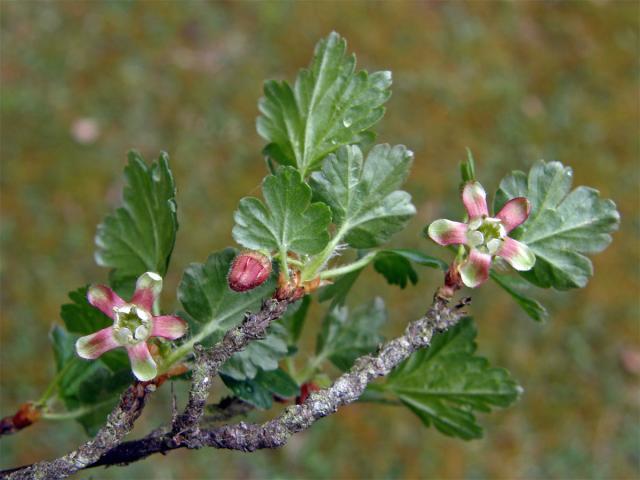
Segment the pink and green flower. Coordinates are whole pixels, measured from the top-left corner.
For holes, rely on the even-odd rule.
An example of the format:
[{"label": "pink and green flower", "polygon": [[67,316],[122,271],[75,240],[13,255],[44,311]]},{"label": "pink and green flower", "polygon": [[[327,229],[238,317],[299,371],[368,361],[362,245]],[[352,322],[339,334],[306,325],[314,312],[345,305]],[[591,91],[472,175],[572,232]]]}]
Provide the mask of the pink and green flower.
[{"label": "pink and green flower", "polygon": [[468,287],[475,288],[487,280],[492,260],[496,256],[502,258],[518,271],[528,271],[535,265],[535,254],[524,244],[507,236],[511,231],[526,221],[530,212],[530,203],[525,197],[519,197],[509,200],[493,218],[489,216],[485,190],[479,182],[473,181],[465,183],[462,194],[462,200],[468,215],[468,221],[464,223],[441,219],[435,221],[428,227],[428,236],[439,245],[465,245],[464,257],[457,266],[463,283]]},{"label": "pink and green flower", "polygon": [[157,316],[152,315],[154,305],[162,289],[162,278],[156,273],[146,272],[137,279],[135,292],[130,302],[126,302],[108,287],[101,285],[92,286],[88,289],[87,298],[89,303],[100,310],[114,321],[113,326],[102,329],[95,333],[79,338],[76,343],[76,350],[79,356],[86,359],[96,359],[106,352],[119,347],[124,347],[127,351],[135,377],[141,381],[149,381],[157,376],[157,365],[150,352],[147,342],[151,337],[159,337],[171,340],[178,339],[186,333],[187,325],[185,321],[176,316],[167,315]]}]

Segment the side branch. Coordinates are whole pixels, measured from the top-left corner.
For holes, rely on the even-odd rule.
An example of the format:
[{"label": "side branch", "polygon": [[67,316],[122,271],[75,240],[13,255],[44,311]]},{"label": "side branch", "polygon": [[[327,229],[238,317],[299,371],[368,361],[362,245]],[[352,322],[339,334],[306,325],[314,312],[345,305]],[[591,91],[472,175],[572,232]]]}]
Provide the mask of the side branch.
[{"label": "side branch", "polygon": [[119,404],[109,415],[106,422],[93,439],[71,452],[55,460],[40,462],[15,471],[9,474],[7,478],[12,479],[43,479],[64,478],[94,463],[109,450],[120,444],[122,440],[131,430],[135,422],[142,412],[148,394],[155,390],[157,385],[152,382],[143,382],[132,385],[122,394]]},{"label": "side branch", "polygon": [[278,417],[263,424],[248,424],[244,422],[212,429],[203,429],[196,432],[188,439],[175,437],[170,434],[150,436],[139,440],[126,442],[111,450],[97,462],[89,467],[132,463],[155,453],[163,453],[180,448],[193,448],[208,447],[239,450],[248,452],[265,448],[275,448],[283,446],[292,434],[305,430],[322,417],[332,414],[340,407],[356,401],[362,394],[369,383],[378,377],[385,376],[418,349],[430,346],[432,336],[447,329],[454,325],[465,315],[461,308],[469,302],[467,300],[451,308],[447,300],[437,295],[432,306],[424,317],[409,324],[403,335],[384,344],[377,353],[360,357],[351,369],[336,380],[331,387],[312,393],[304,403],[289,407]]},{"label": "side branch", "polygon": [[289,407],[278,417],[261,425],[241,423],[202,432],[201,438],[202,446],[238,450],[249,452],[259,449],[282,447],[292,434],[305,430],[319,419],[336,412],[338,408],[356,401],[363,393],[369,383],[379,377],[388,375],[392,369],[408,358],[413,352],[430,344],[433,335],[446,330],[457,323],[464,315],[461,308],[466,302],[449,309],[446,300],[436,296],[433,305],[424,317],[409,324],[403,336],[399,337],[384,344],[377,353],[360,357],[350,371],[339,377],[329,388],[312,393],[303,404]]},{"label": "side branch", "polygon": [[271,322],[281,317],[285,312],[290,301],[272,298],[264,302],[259,312],[247,315],[242,323],[226,333],[224,337],[212,348],[205,350],[200,347],[196,347],[196,361],[193,371],[193,378],[188,403],[183,413],[176,418],[173,425],[173,436],[183,436],[184,441],[189,441],[198,430],[198,424],[203,415],[210,388],[211,381],[217,374],[221,366],[234,354],[244,349],[250,342],[264,337]]}]

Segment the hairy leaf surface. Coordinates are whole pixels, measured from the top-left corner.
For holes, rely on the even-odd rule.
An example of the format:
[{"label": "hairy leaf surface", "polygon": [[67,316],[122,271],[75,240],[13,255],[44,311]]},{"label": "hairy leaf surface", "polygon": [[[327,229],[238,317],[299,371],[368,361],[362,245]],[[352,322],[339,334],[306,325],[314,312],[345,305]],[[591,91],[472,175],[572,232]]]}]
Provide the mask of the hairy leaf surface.
[{"label": "hairy leaf surface", "polygon": [[78,336],[69,333],[59,326],[55,326],[50,333],[58,375],[57,380],[57,393],[68,411],[79,414],[76,419],[83,427],[89,436],[93,436],[104,423],[108,414],[118,402],[119,396],[127,385],[132,382],[133,378],[126,355],[122,349],[112,351],[93,361],[89,361],[79,358],[75,351],[75,343]]},{"label": "hairy leaf surface", "polygon": [[346,55],[346,41],[333,31],[329,36],[318,43],[310,67],[300,71],[292,89],[287,82],[267,81],[264,86],[264,96],[259,103],[260,116],[257,121],[257,132],[270,143],[265,147],[264,153],[282,164],[296,166],[303,177],[319,168],[323,159],[342,145],[369,142],[373,134],[367,130],[380,120],[384,113],[383,105],[390,96],[391,72],[385,71],[376,72],[370,75],[364,71],[357,72],[355,55]]},{"label": "hairy leaf surface", "polygon": [[350,368],[357,358],[373,351],[381,343],[383,339],[379,332],[380,327],[387,320],[387,313],[383,300],[377,297],[369,303],[361,306],[350,312],[348,308],[343,306],[332,309],[324,319],[321,331],[318,336],[316,352],[318,356],[328,359],[337,367],[344,371]]},{"label": "hairy leaf surface", "polygon": [[407,192],[398,190],[408,175],[414,154],[401,145],[393,146],[384,144],[373,147],[365,161],[359,147],[354,145],[343,147],[326,159],[321,172],[315,172],[312,176],[310,182],[316,197],[330,207],[333,215],[333,222],[338,228],[339,233],[349,245],[355,248],[369,248],[377,246],[389,240],[392,235],[403,229],[416,210],[411,201],[411,197]]},{"label": "hairy leaf surface", "polygon": [[430,347],[418,351],[392,371],[383,384],[378,384],[376,388],[394,394],[423,421],[426,426],[432,425],[446,435],[469,439],[482,437],[482,428],[477,424],[474,412],[489,412],[494,407],[505,407],[514,402],[520,393],[521,389],[505,369],[490,367],[487,360],[474,354],[476,347],[475,341],[476,331],[472,319],[466,318],[449,330],[434,336]]},{"label": "hairy leaf surface", "polygon": [[73,291],[68,294],[71,303],[65,304],[61,306],[60,316],[63,320],[68,331],[74,333],[85,335],[90,334],[113,324],[113,320],[108,317],[98,309],[89,304],[87,297],[87,293],[88,287],[85,286]]},{"label": "hairy leaf surface", "polygon": [[[240,323],[246,313],[258,310],[263,299],[269,297],[275,286],[275,282],[271,279],[255,289],[241,293],[233,291],[228,287],[227,275],[237,251],[231,247],[211,255],[205,264],[193,263],[186,268],[178,290],[178,297],[184,309],[183,317],[189,322],[191,335],[196,337],[199,343],[210,346],[219,341],[226,332]],[[267,338],[254,342],[244,351],[234,355],[222,369],[230,376],[239,379],[255,377],[258,367],[269,369],[277,368],[277,361],[287,353],[284,329],[280,326],[276,332],[272,327]]]},{"label": "hairy leaf surface", "polygon": [[176,192],[173,178],[168,162],[168,155],[163,152],[158,160],[148,167],[139,153],[132,151],[128,155],[129,162],[124,171],[126,183],[123,192],[123,206],[105,218],[98,227],[95,240],[97,248],[95,258],[99,265],[113,269],[111,273],[112,286],[123,292],[129,293],[137,277],[148,270],[165,276],[175,242],[178,225],[177,219]]},{"label": "hairy leaf surface", "polygon": [[534,299],[529,297],[524,293],[531,285],[522,278],[511,275],[504,275],[491,271],[490,276],[502,289],[508,293],[527,315],[536,321],[544,321],[548,314],[546,309],[541,303]]},{"label": "hairy leaf surface", "polygon": [[392,285],[397,285],[404,289],[410,281],[414,286],[418,280],[418,275],[411,263],[419,265],[445,270],[448,268],[447,264],[438,258],[423,254],[420,250],[406,249],[386,249],[377,253],[374,260],[374,269],[385,277],[388,283]]},{"label": "hairy leaf surface", "polygon": [[311,304],[311,295],[306,295],[299,301],[293,304],[289,305],[285,314],[279,321],[285,328],[287,333],[287,342],[290,347],[293,347],[298,341],[302,332],[307,316],[308,311]]},{"label": "hairy leaf surface", "polygon": [[510,199],[519,196],[526,196],[531,203],[531,212],[527,221],[513,233],[513,237],[527,244],[536,255],[536,262],[532,271],[520,272],[522,276],[535,285],[545,288],[552,287],[561,290],[585,286],[593,273],[593,265],[584,254],[600,252],[611,242],[611,233],[618,228],[620,216],[613,201],[600,198],[598,190],[582,186],[571,190],[573,171],[559,162],[546,162],[540,161],[531,168],[528,176],[522,172],[517,171],[503,179],[496,194],[494,206],[497,211]]},{"label": "hairy leaf surface", "polygon": [[268,409],[272,407],[274,395],[280,398],[291,398],[299,394],[299,388],[297,384],[290,375],[281,369],[266,371],[260,369],[254,379],[238,380],[225,375],[220,375],[225,384],[236,396],[258,408],[263,409]]},{"label": "hairy leaf surface", "polygon": [[322,250],[329,240],[328,226],[331,219],[331,213],[328,207],[321,203],[311,203],[311,189],[303,181],[299,173],[293,167],[281,167],[276,174],[267,176],[263,182],[262,188],[265,203],[254,197],[243,197],[235,214],[235,225],[233,229],[233,236],[238,243],[249,249],[273,251],[286,255],[287,251],[302,254],[315,254]]},{"label": "hairy leaf surface", "polygon": [[279,323],[272,323],[267,332],[267,336],[263,339],[254,341],[248,344],[244,350],[236,353],[221,367],[220,372],[228,376],[238,380],[251,379],[255,377],[260,370],[269,371],[277,369],[279,360],[288,354],[287,336],[287,332],[283,325]]}]

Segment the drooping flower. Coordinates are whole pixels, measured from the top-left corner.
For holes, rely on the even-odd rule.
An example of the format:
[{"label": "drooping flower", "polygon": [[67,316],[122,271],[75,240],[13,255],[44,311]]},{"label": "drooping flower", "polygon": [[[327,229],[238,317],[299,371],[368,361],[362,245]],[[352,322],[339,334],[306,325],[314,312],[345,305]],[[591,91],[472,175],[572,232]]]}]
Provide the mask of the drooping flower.
[{"label": "drooping flower", "polygon": [[270,276],[272,269],[271,259],[261,253],[254,251],[243,251],[236,256],[230,268],[228,276],[228,283],[230,288],[237,292],[243,292],[255,288],[265,282]]},{"label": "drooping flower", "polygon": [[509,200],[493,218],[489,216],[485,190],[478,181],[470,181],[465,184],[462,193],[462,200],[470,219],[465,223],[441,219],[434,221],[428,228],[428,236],[440,245],[466,245],[466,256],[457,267],[463,283],[468,287],[475,288],[487,280],[492,260],[496,256],[503,258],[516,270],[525,271],[529,270],[535,265],[535,255],[526,245],[507,236],[507,234],[527,220],[530,210],[530,203],[525,197],[519,197]]},{"label": "drooping flower", "polygon": [[152,337],[160,337],[173,340],[183,337],[187,328],[186,322],[178,317],[169,315],[156,316],[152,314],[154,304],[162,289],[162,278],[156,273],[146,272],[137,279],[135,291],[130,302],[126,302],[107,286],[95,285],[88,289],[87,298],[89,303],[100,310],[114,321],[113,326],[102,329],[95,333],[79,338],[76,343],[76,350],[79,356],[86,359],[96,359],[106,352],[121,346],[126,349],[131,362],[132,370],[137,379],[141,381],[149,381],[157,376],[157,366],[149,350],[147,340]]}]

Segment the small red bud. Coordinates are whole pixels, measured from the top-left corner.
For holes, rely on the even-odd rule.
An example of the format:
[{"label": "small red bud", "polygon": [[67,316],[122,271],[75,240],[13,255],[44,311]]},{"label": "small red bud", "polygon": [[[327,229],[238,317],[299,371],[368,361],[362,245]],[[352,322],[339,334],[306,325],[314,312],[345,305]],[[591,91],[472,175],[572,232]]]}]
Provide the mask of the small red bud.
[{"label": "small red bud", "polygon": [[319,391],[320,389],[315,383],[311,382],[306,382],[301,385],[300,390],[300,395],[296,399],[296,404],[301,404],[305,402],[311,393],[315,391]]},{"label": "small red bud", "polygon": [[243,251],[237,255],[232,264],[228,276],[228,283],[230,288],[235,291],[240,292],[248,291],[260,285],[266,281],[270,275],[272,269],[271,260],[266,256],[260,253],[253,251]]}]

